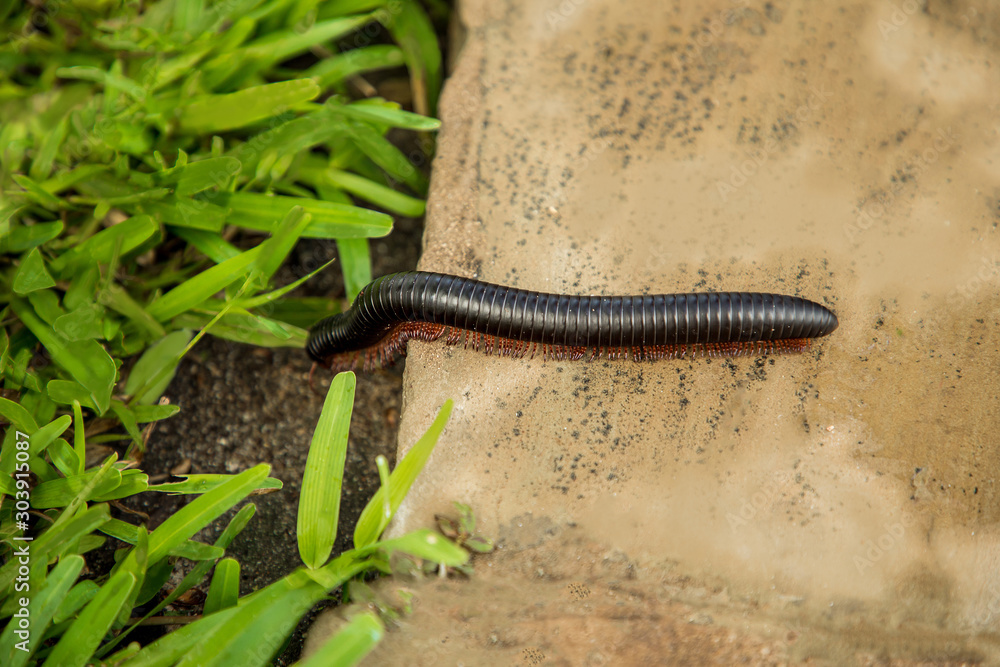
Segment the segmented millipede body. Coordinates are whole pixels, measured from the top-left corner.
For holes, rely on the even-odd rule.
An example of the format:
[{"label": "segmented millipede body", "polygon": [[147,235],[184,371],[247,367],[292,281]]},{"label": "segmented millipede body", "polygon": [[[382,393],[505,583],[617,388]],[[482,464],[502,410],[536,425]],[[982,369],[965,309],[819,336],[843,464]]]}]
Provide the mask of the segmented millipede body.
[{"label": "segmented millipede body", "polygon": [[336,371],[355,368],[360,362],[366,370],[392,363],[410,338],[431,341],[444,337],[449,345],[461,344],[490,354],[517,357],[539,353],[545,359],[620,358],[636,360],[674,358],[687,355],[734,356],[807,350],[811,339],[827,335],[839,326],[836,315],[825,306],[797,297],[756,292],[729,292],[626,296],[573,296],[518,289],[445,274],[416,271],[386,275],[373,281],[357,296],[350,310],[322,320],[312,327],[306,349],[313,360]]}]

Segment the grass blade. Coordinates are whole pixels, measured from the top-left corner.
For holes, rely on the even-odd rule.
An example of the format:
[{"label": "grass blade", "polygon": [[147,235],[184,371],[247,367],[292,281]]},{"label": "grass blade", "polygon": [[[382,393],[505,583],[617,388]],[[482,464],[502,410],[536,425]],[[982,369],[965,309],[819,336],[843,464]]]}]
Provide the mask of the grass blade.
[{"label": "grass blade", "polygon": [[301,206],[313,218],[302,234],[306,238],[356,238],[379,237],[387,235],[392,230],[392,218],[386,214],[347,205],[294,197],[272,196],[242,192],[219,195],[218,203],[231,209],[228,221],[232,224],[255,230],[271,232],[295,205]]},{"label": "grass blade", "polygon": [[154,563],[185,542],[215,519],[251,493],[268,475],[271,466],[262,464],[241,473],[226,483],[200,496],[171,516],[149,535],[149,563]]},{"label": "grass blade", "polygon": [[[219,665],[266,665],[271,656],[277,651],[303,615],[311,606],[326,596],[327,592],[341,585],[348,579],[369,567],[368,561],[358,561],[346,554],[318,570],[298,570],[268,587],[243,598],[237,612],[231,616],[210,635],[203,635],[203,640],[178,663],[178,667],[196,667]],[[270,641],[263,645],[261,639],[267,637]]]},{"label": "grass blade", "polygon": [[392,45],[374,45],[368,47],[353,49],[341,54],[322,60],[300,75],[315,79],[323,90],[350,77],[369,71],[401,66],[406,62],[403,52],[399,47]]},{"label": "grass blade", "polygon": [[102,415],[110,405],[111,391],[117,378],[117,366],[102,346],[92,339],[77,341],[66,341],[36,315],[33,309],[23,301],[16,299],[10,303],[14,311],[25,325],[45,347],[55,362],[65,370],[88,391],[93,402]]},{"label": "grass blade", "polygon": [[[60,436],[62,435],[72,422],[72,418],[68,415],[62,415],[51,422],[40,428],[29,436],[29,454],[33,456],[40,456],[48,446]],[[11,464],[5,464],[3,470]]]},{"label": "grass blade", "polygon": [[94,598],[87,605],[65,633],[48,657],[44,665],[55,667],[81,667],[87,663],[108,630],[136,584],[136,577],[130,572],[120,571],[109,579]]},{"label": "grass blade", "polygon": [[[331,259],[304,276],[285,286],[266,293],[259,294],[253,297],[239,299],[234,305],[234,308],[240,308],[247,310],[261,306],[269,303],[269,310],[277,312],[277,309],[284,305],[289,305],[297,311],[302,312],[298,305],[304,301],[290,298],[286,299],[281,298],[324,270],[335,261]],[[289,317],[278,317],[274,318],[289,323]],[[320,299],[320,302],[331,303],[326,299]],[[367,242],[362,239],[365,243],[367,249]]]},{"label": "grass blade", "polygon": [[45,223],[38,223],[28,226],[18,224],[11,228],[8,236],[5,237],[0,224],[0,252],[7,253],[20,253],[43,244],[59,236],[64,230],[64,224],[60,221]]},{"label": "grass blade", "polygon": [[111,283],[101,290],[97,297],[100,303],[110,309],[126,317],[137,327],[148,334],[151,339],[158,339],[166,336],[166,331],[160,323],[155,319],[121,287],[117,284]]},{"label": "grass blade", "polygon": [[151,238],[159,232],[159,226],[149,215],[138,215],[103,230],[59,256],[51,263],[52,269],[58,274],[62,274],[69,269],[73,269],[80,263],[86,261],[95,261],[99,263],[108,263],[116,253],[120,256],[125,255],[146,243]]},{"label": "grass blade", "polygon": [[229,608],[198,620],[164,636],[145,647],[130,659],[123,663],[122,667],[169,667],[177,662],[197,645],[203,642],[228,620],[238,612],[240,608]]},{"label": "grass blade", "polygon": [[346,126],[344,120],[324,108],[288,121],[258,133],[229,151],[229,155],[239,160],[242,166],[242,175],[249,176],[255,174],[263,161],[270,156],[278,154],[290,155],[300,153],[320,144],[331,141],[346,134]]},{"label": "grass blade", "polygon": [[350,121],[348,125],[351,138],[362,152],[394,178],[404,183],[414,191],[422,195],[427,193],[428,183],[426,176],[410,162],[406,155],[395,146],[371,125],[365,122]]},{"label": "grass blade", "polygon": [[337,112],[352,118],[403,129],[408,129],[416,131],[432,131],[440,129],[441,121],[437,119],[406,111],[400,109],[396,103],[388,102],[379,98],[372,98],[352,104],[334,106]]},{"label": "grass blade", "polygon": [[[213,561],[206,560],[198,563],[193,568],[184,578],[180,584],[155,606],[148,611],[142,620],[155,615],[171,604],[196,585],[200,583],[213,565]],[[248,504],[239,510],[231,520],[213,546],[224,552],[243,529],[252,517],[256,509],[254,505]],[[102,648],[101,655],[107,655],[137,627],[139,623],[135,623]]]},{"label": "grass blade", "polygon": [[327,590],[298,571],[261,590],[237,609],[234,614],[196,645],[177,663],[177,667],[212,667],[216,665],[240,665],[245,666],[268,665],[271,657],[276,654],[303,614],[312,606],[326,596]]},{"label": "grass blade", "polygon": [[333,169],[327,169],[323,175],[323,179],[328,183],[377,205],[396,214],[408,217],[421,217],[425,211],[425,204],[424,200],[412,197],[381,184],[349,172]]},{"label": "grass blade", "polygon": [[164,223],[176,226],[218,233],[222,230],[226,220],[226,210],[203,199],[198,199],[187,197],[179,197],[171,195],[157,200],[148,200],[138,201],[130,206],[135,212],[147,214]]},{"label": "grass blade", "polygon": [[[308,331],[280,321],[253,315],[229,313],[215,320],[211,327],[211,332],[214,337],[262,347],[288,347],[303,348],[307,342]],[[175,325],[195,328],[208,326],[213,318],[193,313],[188,313],[178,317],[175,321]]]},{"label": "grass blade", "polygon": [[55,159],[59,148],[66,136],[68,128],[68,116],[64,116],[56,125],[52,131],[46,134],[29,170],[29,176],[36,181],[43,181],[48,178],[52,171]]},{"label": "grass blade", "polygon": [[54,613],[51,621],[55,624],[60,624],[66,622],[75,615],[88,603],[96,596],[100,589],[100,586],[92,580],[83,580],[76,583],[61,601],[59,601],[58,606]]},{"label": "grass blade", "polygon": [[247,126],[275,115],[277,109],[292,108],[317,97],[322,90],[312,79],[296,79],[251,87],[230,94],[206,96],[196,100],[180,109],[179,122],[184,130],[203,133],[219,132]]},{"label": "grass blade", "polygon": [[37,485],[33,491],[31,498],[32,506],[39,509],[50,509],[64,506],[79,495],[84,501],[101,496],[111,494],[122,484],[122,472],[112,468],[105,475],[101,476],[100,482],[84,495],[83,492],[97,475],[99,471],[94,470],[78,475],[57,478]]},{"label": "grass blade", "polygon": [[95,67],[87,66],[76,66],[72,67],[63,67],[56,70],[56,76],[66,79],[86,80],[103,84],[107,88],[115,88],[123,91],[135,100],[141,102],[145,100],[146,92],[144,88],[131,79],[115,73],[105,71]]},{"label": "grass blade", "polygon": [[[365,507],[358,521],[354,535],[355,548],[360,549],[374,543],[382,533],[429,458],[452,411],[453,403],[450,399],[445,402],[431,426],[397,465],[391,474],[389,488],[381,487]],[[389,493],[389,503],[392,514],[386,517],[383,508],[385,493]]]},{"label": "grass blade", "polygon": [[271,278],[284,262],[304,231],[311,221],[311,216],[300,206],[293,206],[288,212],[275,231],[270,239],[263,244],[264,248],[254,264],[260,278],[262,287],[270,283]]},{"label": "grass blade", "polygon": [[73,413],[74,437],[74,450],[76,454],[78,462],[77,474],[82,474],[85,468],[86,450],[85,433],[85,429],[82,412],[82,407],[79,401],[74,400],[72,403]]},{"label": "grass blade", "polygon": [[259,246],[202,272],[176,287],[151,303],[146,310],[148,314],[157,320],[163,322],[197,306],[244,275],[260,253],[261,249]]},{"label": "grass blade", "polygon": [[[73,543],[99,527],[110,518],[108,506],[104,504],[99,504],[91,507],[59,525],[54,525],[34,541],[32,548],[34,558],[46,557],[51,554],[58,554],[68,545]],[[7,562],[0,571],[0,591],[5,590],[13,580],[16,572],[17,564],[16,560]]]},{"label": "grass blade", "polygon": [[138,423],[133,413],[127,405],[117,399],[113,399],[111,403],[111,410],[119,420],[126,431],[132,438],[134,446],[141,449],[143,446],[143,438],[141,433],[138,428]]},{"label": "grass blade", "polygon": [[60,199],[47,192],[41,185],[29,177],[21,174],[12,174],[11,179],[25,190],[24,195],[28,200],[34,202],[51,211],[57,211],[66,207]]},{"label": "grass blade", "polygon": [[176,227],[170,226],[170,232],[184,240],[214,262],[219,264],[238,255],[240,250],[225,240],[217,233],[204,230],[185,227]]},{"label": "grass blade", "polygon": [[148,406],[136,405],[133,409],[137,424],[140,424],[158,421],[168,418],[179,412],[180,406],[170,404],[162,405],[157,404]]},{"label": "grass blade", "polygon": [[[168,493],[172,495],[191,494],[203,494],[221,486],[235,477],[234,475],[222,474],[186,474],[177,476],[184,478],[183,482],[173,482],[150,485],[147,490]],[[279,490],[284,486],[280,480],[269,477],[262,481],[254,491],[267,490]]]},{"label": "grass blade", "polygon": [[337,247],[341,262],[341,267],[345,283],[345,295],[347,299],[352,301],[363,288],[372,281],[370,251],[367,239],[337,239]]},{"label": "grass blade", "polygon": [[341,490],[356,383],[354,372],[338,373],[331,384],[320,417],[315,430],[304,472],[298,512],[297,532],[300,557],[307,567],[314,569],[321,567],[330,556],[336,536],[339,514]]},{"label": "grass blade", "polygon": [[[173,378],[182,355],[192,336],[192,332],[184,329],[172,332],[147,349],[133,367],[125,384],[124,394],[135,397],[135,402],[139,404],[153,404],[159,399]],[[148,386],[140,396],[135,393]],[[163,370],[170,368],[169,372],[164,373]]]},{"label": "grass blade", "polygon": [[413,91],[415,111],[432,116],[436,114],[436,105],[441,86],[442,73],[441,68],[442,57],[434,29],[419,3],[414,0],[398,0],[394,4],[394,11],[376,13],[405,53]]},{"label": "grass blade", "polygon": [[[187,558],[194,561],[213,560],[224,556],[224,550],[219,547],[192,540],[186,540],[177,547],[170,551],[169,555]],[[134,545],[139,541],[139,527],[117,519],[112,519],[100,527],[100,531],[121,541]]]},{"label": "grass blade", "polygon": [[371,19],[367,16],[347,16],[330,20],[316,22],[306,30],[292,29],[273,33],[267,37],[259,39],[248,45],[248,49],[256,51],[268,59],[270,64],[274,64],[334,39],[344,36],[361,27]]},{"label": "grass blade", "polygon": [[464,564],[468,561],[469,555],[467,551],[443,536],[429,529],[421,529],[394,539],[377,542],[359,552],[366,553],[371,550],[380,549],[390,554],[397,551],[415,556],[419,558],[436,562],[451,567],[456,567]]},{"label": "grass blade", "polygon": [[370,611],[359,614],[327,641],[309,658],[299,663],[297,667],[325,667],[329,665],[336,665],[345,667],[358,664],[364,657],[374,649],[384,636],[385,627],[376,614]]},{"label": "grass blade", "polygon": [[49,288],[55,286],[55,281],[46,269],[44,261],[38,249],[34,248],[23,259],[14,277],[13,290],[16,294],[25,295],[31,292]]},{"label": "grass blade", "polygon": [[219,561],[216,566],[204,606],[203,613],[207,615],[223,609],[235,606],[239,598],[240,568],[239,562],[231,558],[226,558]]},{"label": "grass blade", "polygon": [[41,641],[56,610],[76,580],[84,565],[84,560],[81,556],[71,555],[63,558],[47,576],[43,587],[32,597],[27,609],[30,622],[27,639],[28,652],[14,647],[18,640],[25,641],[24,637],[15,637],[15,631],[19,628],[15,619],[11,619],[0,638],[0,663],[12,667],[23,667],[36,649],[42,646]]},{"label": "grass blade", "polygon": [[[30,433],[34,432],[38,427],[37,422],[25,408],[19,404],[6,398],[0,397],[0,415],[21,430]],[[13,449],[8,452],[3,452],[4,458],[14,460]]]}]

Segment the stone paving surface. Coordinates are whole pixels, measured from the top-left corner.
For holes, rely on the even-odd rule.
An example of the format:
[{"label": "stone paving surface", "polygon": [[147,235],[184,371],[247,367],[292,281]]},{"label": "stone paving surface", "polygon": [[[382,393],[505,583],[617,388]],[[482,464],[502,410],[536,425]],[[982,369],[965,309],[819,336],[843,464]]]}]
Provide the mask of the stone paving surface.
[{"label": "stone paving surface", "polygon": [[[424,431],[445,399],[455,399],[455,412],[430,463],[396,519],[396,533],[427,525],[457,499],[474,507],[484,532],[510,540],[501,553],[478,563],[513,577],[436,585],[455,597],[436,597],[391,634],[374,664],[632,664],[690,640],[693,653],[661,653],[691,663],[744,656],[752,665],[829,659],[839,664],[1000,663],[1000,381],[996,373],[1000,335],[1000,7],[976,2],[711,2],[467,0],[459,10],[469,33],[440,105],[443,122],[420,267],[555,293],[611,294],[754,290],[796,294],[831,306],[842,326],[807,354],[765,358],[574,362],[499,359],[436,343],[410,343],[399,442],[404,449]],[[518,530],[528,521],[552,525],[548,574],[532,574]],[[632,563],[642,585],[611,603],[623,574],[600,572],[601,548]],[[565,588],[582,581],[601,609],[567,608]],[[473,601],[493,605],[476,626]],[[697,613],[715,619],[708,632]],[[651,640],[654,626],[669,635]]]}]

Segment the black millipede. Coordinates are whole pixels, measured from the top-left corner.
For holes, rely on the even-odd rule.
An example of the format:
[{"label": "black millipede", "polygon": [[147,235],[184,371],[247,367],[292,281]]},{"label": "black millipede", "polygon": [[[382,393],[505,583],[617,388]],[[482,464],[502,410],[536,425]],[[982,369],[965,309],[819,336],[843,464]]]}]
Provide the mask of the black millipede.
[{"label": "black millipede", "polygon": [[539,352],[543,359],[580,359],[590,354],[590,358],[653,360],[691,355],[730,356],[804,351],[812,339],[829,334],[838,327],[837,316],[823,305],[798,297],[756,292],[725,292],[624,296],[575,296],[537,292],[439,273],[417,271],[391,274],[376,279],[361,291],[348,311],[318,321],[310,331],[306,349],[313,360],[335,371],[353,369],[361,362],[366,370],[392,363],[411,339],[431,341],[444,337],[449,345],[461,345],[501,356],[521,357]]}]

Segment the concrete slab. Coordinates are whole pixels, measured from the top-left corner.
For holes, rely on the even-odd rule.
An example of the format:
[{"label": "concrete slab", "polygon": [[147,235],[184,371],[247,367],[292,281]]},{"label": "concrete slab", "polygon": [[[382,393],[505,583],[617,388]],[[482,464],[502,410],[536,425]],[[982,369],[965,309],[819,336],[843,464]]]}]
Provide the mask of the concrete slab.
[{"label": "concrete slab", "polygon": [[[456,400],[455,412],[429,465],[397,517],[396,533],[427,525],[455,499],[472,505],[486,534],[509,535],[528,519],[582,532],[587,542],[620,552],[670,601],[668,578],[682,576],[694,590],[725,590],[707,603],[712,615],[769,647],[764,662],[828,657],[876,659],[1000,661],[1000,382],[995,371],[1000,354],[1000,69],[1000,8],[963,2],[667,2],[595,0],[468,2],[460,8],[469,36],[441,103],[442,127],[420,267],[538,290],[582,294],[617,294],[725,290],[775,291],[818,300],[839,314],[841,328],[806,355],[726,360],[560,362],[496,358],[436,343],[410,344],[400,428],[400,455],[425,430],[445,398]],[[494,647],[493,657],[506,661],[536,648],[556,664],[576,664],[570,638],[553,633]],[[436,635],[414,617],[413,626],[391,639],[394,651]],[[601,627],[597,642],[608,648],[639,626]],[[551,603],[542,589],[526,588],[512,610]],[[556,550],[567,563],[588,557],[567,544]],[[791,631],[810,636],[806,642],[767,644]],[[610,582],[595,576],[588,586],[606,595]],[[435,656],[462,660],[458,643]]]}]

